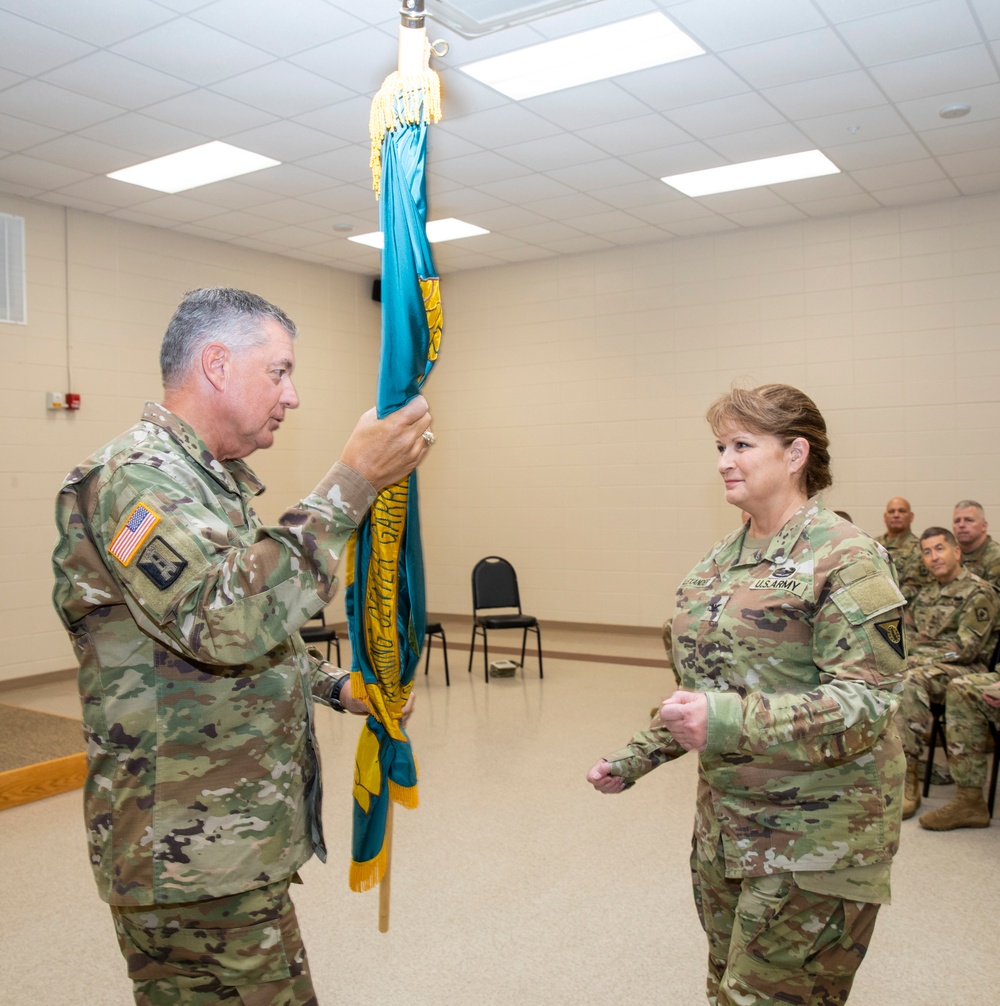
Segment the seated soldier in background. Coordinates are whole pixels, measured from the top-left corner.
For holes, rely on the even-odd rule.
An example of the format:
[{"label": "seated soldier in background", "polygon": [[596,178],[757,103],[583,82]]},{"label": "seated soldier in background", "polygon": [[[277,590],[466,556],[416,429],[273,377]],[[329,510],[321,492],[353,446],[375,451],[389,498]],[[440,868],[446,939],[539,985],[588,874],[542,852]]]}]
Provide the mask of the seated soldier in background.
[{"label": "seated soldier in background", "polygon": [[923,532],[920,541],[924,561],[933,578],[931,585],[923,589],[903,611],[908,651],[902,703],[895,713],[907,760],[903,818],[911,818],[920,804],[919,769],[927,736],[932,725],[931,702],[944,702],[948,681],[963,674],[986,673],[994,627],[1000,614],[1000,598],[989,584],[962,567],[961,551],[954,536],[942,527],[930,527]]},{"label": "seated soldier in background", "polygon": [[990,722],[1000,727],[1000,673],[967,674],[954,679],[948,685],[946,695],[949,764],[957,787],[956,796],[942,808],[922,815],[918,821],[926,829],[943,831],[961,828],[988,827],[990,823],[989,809],[983,793],[991,741]]},{"label": "seated soldier in background", "polygon": [[988,535],[988,525],[982,505],[974,500],[962,500],[955,505],[953,516],[953,531],[962,551],[962,562],[964,567],[988,582],[995,588],[1000,590],[1000,545]]},{"label": "seated soldier in background", "polygon": [[875,539],[889,551],[896,569],[901,591],[908,601],[912,601],[922,588],[930,584],[933,578],[923,562],[919,539],[910,531],[914,515],[906,498],[896,497],[888,501],[883,517],[887,532]]}]

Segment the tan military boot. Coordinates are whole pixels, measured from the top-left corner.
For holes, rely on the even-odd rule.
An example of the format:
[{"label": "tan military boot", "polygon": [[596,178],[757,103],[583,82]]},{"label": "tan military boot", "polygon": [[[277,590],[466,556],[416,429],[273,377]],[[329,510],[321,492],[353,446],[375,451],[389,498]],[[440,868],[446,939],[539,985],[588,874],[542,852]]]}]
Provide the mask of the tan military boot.
[{"label": "tan military boot", "polygon": [[919,763],[915,760],[907,758],[902,817],[905,820],[913,817],[921,802],[919,774]]},{"label": "tan military boot", "polygon": [[977,787],[963,787],[959,786],[955,797],[948,803],[939,809],[922,815],[919,820],[920,825],[928,830],[944,831],[962,828],[981,828],[990,826],[990,814],[981,789]]}]

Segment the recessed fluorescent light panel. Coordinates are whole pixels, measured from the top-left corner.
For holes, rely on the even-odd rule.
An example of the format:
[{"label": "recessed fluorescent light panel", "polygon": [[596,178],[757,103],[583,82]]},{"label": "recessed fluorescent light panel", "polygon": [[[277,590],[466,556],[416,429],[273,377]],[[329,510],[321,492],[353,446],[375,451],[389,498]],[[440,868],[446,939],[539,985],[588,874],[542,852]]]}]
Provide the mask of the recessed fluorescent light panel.
[{"label": "recessed fluorescent light panel", "polygon": [[840,169],[817,149],[794,154],[779,156],[663,177],[662,181],[689,196],[696,197],[839,173]]},{"label": "recessed fluorescent light panel", "polygon": [[578,8],[596,0],[427,0],[426,8],[428,16],[439,23],[452,28],[465,38],[476,38],[492,32],[528,22],[570,8]]},{"label": "recessed fluorescent light panel", "polygon": [[519,100],[703,54],[704,50],[660,13],[651,13],[465,65],[459,69],[509,97]]},{"label": "recessed fluorescent light panel", "polygon": [[282,162],[218,141],[214,141],[187,149],[108,174],[110,178],[172,194],[280,164]]},{"label": "recessed fluorescent light panel", "polygon": [[[426,235],[429,242],[434,243],[491,233],[489,231],[479,227],[454,218],[445,218],[433,221],[428,221],[426,225]],[[384,246],[383,235],[381,231],[349,237],[348,240],[367,245],[381,250]]]}]

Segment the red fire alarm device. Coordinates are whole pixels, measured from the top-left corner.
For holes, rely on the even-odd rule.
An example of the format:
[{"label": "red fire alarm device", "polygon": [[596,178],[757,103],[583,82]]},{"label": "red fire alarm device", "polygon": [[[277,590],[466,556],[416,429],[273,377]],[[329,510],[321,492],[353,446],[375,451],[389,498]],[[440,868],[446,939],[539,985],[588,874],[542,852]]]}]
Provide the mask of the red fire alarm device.
[{"label": "red fire alarm device", "polygon": [[68,411],[72,411],[79,410],[81,406],[81,394],[68,392],[65,396],[65,409]]}]

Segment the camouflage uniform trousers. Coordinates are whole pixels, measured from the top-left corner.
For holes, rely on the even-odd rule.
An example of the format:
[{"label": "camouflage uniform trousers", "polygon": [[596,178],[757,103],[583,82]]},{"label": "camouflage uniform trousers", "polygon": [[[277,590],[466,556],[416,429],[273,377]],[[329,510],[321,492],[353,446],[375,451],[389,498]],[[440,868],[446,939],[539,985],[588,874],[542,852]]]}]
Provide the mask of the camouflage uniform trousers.
[{"label": "camouflage uniform trousers", "polygon": [[856,972],[866,954],[880,906],[813,893],[798,887],[791,873],[736,879],[726,878],[721,854],[710,864],[691,856],[696,907],[709,942],[708,1001],[713,1006],[767,1006],[790,1003],[799,1006],[840,1006],[847,1001]]},{"label": "camouflage uniform trousers", "polygon": [[131,908],[111,907],[121,952],[126,960],[136,1006],[211,1006],[225,1001],[237,1006],[316,1006],[317,1002],[287,880],[239,894],[200,902]]},{"label": "camouflage uniform trousers", "polygon": [[1000,728],[1000,708],[991,707],[984,701],[982,694],[985,688],[1000,681],[1000,674],[986,672],[962,676],[950,681],[946,695],[947,719],[947,740],[949,763],[954,781],[960,786],[982,788],[986,782],[988,754],[992,749],[992,736],[989,726],[990,722]]},{"label": "camouflage uniform trousers", "polygon": [[905,681],[902,699],[896,714],[898,726],[907,758],[919,762],[924,755],[925,741],[929,734],[933,720],[930,703],[945,703],[949,682],[961,676],[970,669],[966,666],[954,664],[928,664],[909,667]]}]

